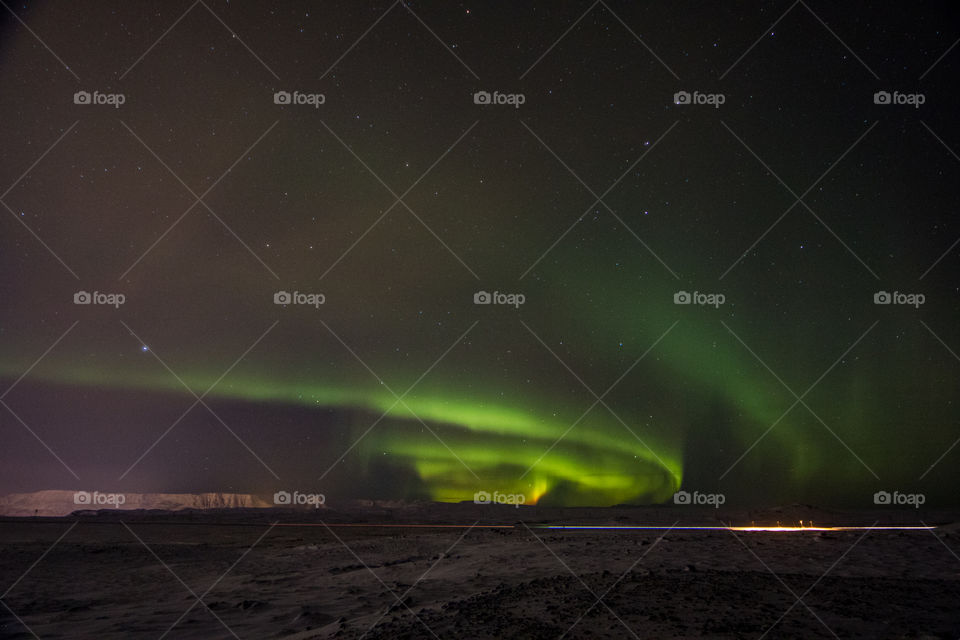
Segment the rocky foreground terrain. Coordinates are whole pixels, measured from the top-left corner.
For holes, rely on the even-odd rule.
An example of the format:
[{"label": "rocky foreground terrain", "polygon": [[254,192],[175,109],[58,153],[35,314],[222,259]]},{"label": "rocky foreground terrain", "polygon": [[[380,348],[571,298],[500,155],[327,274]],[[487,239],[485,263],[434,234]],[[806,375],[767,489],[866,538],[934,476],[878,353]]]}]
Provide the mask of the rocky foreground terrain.
[{"label": "rocky foreground terrain", "polygon": [[802,517],[819,525],[844,516],[799,507],[763,512],[718,514],[665,508],[565,510],[466,505],[383,506],[370,503],[345,509],[289,510],[261,509],[105,512],[85,512],[62,518],[8,518],[0,522],[0,638],[600,638],[960,638],[960,529],[944,514],[845,514],[868,525],[922,518],[939,524],[936,530],[897,531],[885,530],[770,532],[670,530],[561,530],[542,528],[554,522],[609,525],[656,524],[666,527],[718,523],[722,516],[793,524]]}]

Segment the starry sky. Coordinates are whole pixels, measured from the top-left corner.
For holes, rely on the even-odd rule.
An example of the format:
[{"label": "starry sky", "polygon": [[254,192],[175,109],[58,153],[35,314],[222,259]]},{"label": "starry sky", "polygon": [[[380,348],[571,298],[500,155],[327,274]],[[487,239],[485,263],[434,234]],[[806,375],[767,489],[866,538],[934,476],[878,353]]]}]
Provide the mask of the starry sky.
[{"label": "starry sky", "polygon": [[[698,3],[318,2],[201,2],[8,2],[0,20],[0,422],[0,492],[82,488],[127,491],[320,491],[335,498],[471,500],[477,491],[519,493],[541,504],[594,505],[667,502],[676,490],[723,491],[728,505],[796,502],[867,507],[875,490],[923,491],[929,505],[955,505],[960,431],[960,303],[958,70],[958,10],[944,3],[864,4],[840,8],[821,2]],[[523,295],[523,304],[474,304],[478,291]],[[280,291],[323,295],[323,305],[274,303]],[[122,295],[123,304],[74,304],[80,291]],[[277,104],[276,93],[323,95],[321,104]],[[875,93],[923,97],[923,104],[876,104]],[[696,292],[722,304],[675,304],[677,292]],[[76,104],[76,93],[122,97],[122,103]],[[677,92],[723,101],[678,105]],[[506,103],[477,104],[477,91],[505,97]],[[892,305],[874,303],[881,291],[903,294]],[[923,304],[899,304],[916,293]]]}]

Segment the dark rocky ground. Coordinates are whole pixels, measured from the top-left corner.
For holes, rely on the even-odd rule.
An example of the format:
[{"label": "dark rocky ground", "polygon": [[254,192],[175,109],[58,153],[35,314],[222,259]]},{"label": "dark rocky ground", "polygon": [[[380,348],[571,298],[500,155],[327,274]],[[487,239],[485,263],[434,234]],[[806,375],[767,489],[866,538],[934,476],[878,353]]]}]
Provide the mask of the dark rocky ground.
[{"label": "dark rocky ground", "polygon": [[[56,519],[0,521],[0,631],[0,638],[459,638],[959,638],[960,629],[960,532],[944,514],[922,514],[942,525],[935,531],[880,531],[761,533],[714,531],[562,531],[537,528],[545,521],[631,524],[645,522],[716,524],[717,514],[653,509],[547,510],[422,506],[414,508],[305,512],[102,513]],[[815,513],[799,507],[790,512],[724,514],[742,523],[747,518],[793,523],[799,512],[823,525],[843,514]],[[403,525],[463,521],[461,528],[323,526],[351,523]],[[845,515],[868,525],[897,519],[880,513]],[[503,524],[504,528],[466,528],[479,520],[479,525]]]}]

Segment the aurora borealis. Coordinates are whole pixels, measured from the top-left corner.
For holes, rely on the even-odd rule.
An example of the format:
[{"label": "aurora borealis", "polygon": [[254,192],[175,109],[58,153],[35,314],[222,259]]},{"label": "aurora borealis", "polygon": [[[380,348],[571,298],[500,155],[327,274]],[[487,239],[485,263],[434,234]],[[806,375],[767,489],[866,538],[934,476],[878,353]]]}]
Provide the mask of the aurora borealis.
[{"label": "aurora borealis", "polygon": [[[2,220],[0,331],[2,388],[0,490],[88,487],[145,491],[272,491],[284,487],[318,488],[329,496],[471,500],[477,491],[522,493],[532,502],[578,506],[665,502],[680,488],[724,491],[728,504],[799,502],[865,506],[880,488],[924,491],[930,504],[956,503],[960,313],[957,91],[952,10],[933,6],[900,24],[913,37],[867,29],[855,10],[810,4],[829,29],[803,6],[675,9],[619,3],[578,8],[460,3],[207,5],[154,3],[150,12],[109,3],[87,10],[52,2],[13,6],[0,26]],[[122,307],[73,304],[76,291],[123,293]],[[875,103],[877,91],[924,92],[922,106]],[[874,304],[878,291],[925,294],[923,306]],[[274,304],[277,291],[324,294],[321,306]],[[474,304],[477,291],[523,294],[522,306]],[[73,103],[77,91],[124,94],[122,106]],[[724,94],[722,106],[674,103],[678,91]],[[680,291],[724,295],[718,307],[674,303]],[[323,104],[276,104],[282,91],[325,94]],[[481,91],[525,95],[521,104],[475,104]]]}]

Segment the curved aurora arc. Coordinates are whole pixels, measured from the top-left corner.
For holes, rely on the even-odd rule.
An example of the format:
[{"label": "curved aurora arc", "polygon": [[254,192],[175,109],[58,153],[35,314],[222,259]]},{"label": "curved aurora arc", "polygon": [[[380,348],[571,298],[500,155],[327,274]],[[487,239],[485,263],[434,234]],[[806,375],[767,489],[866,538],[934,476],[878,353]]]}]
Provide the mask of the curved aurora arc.
[{"label": "curved aurora arc", "polygon": [[[387,450],[392,462],[414,472],[430,500],[453,502],[472,499],[477,491],[523,494],[526,504],[541,503],[569,506],[599,506],[626,503],[655,503],[667,501],[681,486],[684,475],[684,449],[697,409],[683,404],[693,388],[697,395],[719,394],[725,406],[736,406],[744,414],[740,421],[752,427],[736,434],[744,448],[783,411],[782,400],[769,379],[756,375],[732,378],[718,375],[703,360],[705,336],[685,332],[657,344],[658,356],[643,362],[641,384],[656,378],[665,390],[659,403],[644,400],[631,409],[607,397],[619,420],[599,403],[587,412],[593,400],[585,395],[577,400],[562,397],[555,386],[496,392],[471,389],[459,381],[429,375],[401,402],[382,385],[371,384],[370,378],[321,379],[317,374],[287,373],[287,380],[234,372],[217,384],[207,397],[290,406],[340,409],[358,413],[347,439],[354,443],[378,418],[383,417],[359,442],[350,455],[358,455],[362,471]],[[62,362],[31,374],[31,378],[72,385],[190,395],[181,383],[151,359],[132,370],[79,366]],[[208,389],[221,374],[188,367],[179,372],[184,383],[194,390]],[[713,351],[722,370],[742,367],[745,359],[728,346]],[[768,439],[792,450],[796,437],[785,424]],[[795,478],[814,471],[816,461],[797,456],[791,471]],[[636,396],[635,381],[622,383],[617,391]],[[337,459],[325,458],[317,466],[318,477]],[[616,318],[610,318],[609,331],[616,332]],[[657,413],[653,421],[637,412]],[[18,375],[9,365],[3,375]]]},{"label": "curved aurora arc", "polygon": [[[816,482],[841,483],[851,495],[871,488],[868,471],[809,416],[791,408],[790,394],[719,323],[681,317],[674,330],[665,333],[678,319],[674,309],[649,306],[644,328],[631,313],[607,314],[591,338],[598,342],[628,336],[630,348],[618,362],[603,353],[609,371],[622,373],[650,347],[650,353],[604,399],[635,435],[599,403],[577,421],[594,401],[550,354],[529,335],[520,345],[531,346],[518,369],[492,368],[489,359],[492,331],[475,332],[471,346],[461,343],[454,368],[440,367],[425,377],[401,403],[333,341],[311,352],[300,352],[288,368],[280,368],[273,359],[290,357],[286,351],[259,350],[225,378],[205,360],[170,360],[185,385],[199,393],[220,380],[207,397],[277,406],[343,410],[348,420],[338,432],[344,438],[315,458],[317,479],[383,414],[384,418],[349,453],[351,470],[375,479],[384,462],[420,481],[401,490],[407,495],[452,502],[472,499],[477,491],[523,494],[527,504],[591,506],[664,503],[681,487],[704,490],[736,462],[737,490],[746,495],[762,476],[769,481],[759,489],[764,499],[798,499]],[[60,348],[29,374],[29,380],[90,388],[144,391],[193,398],[181,383],[151,357],[113,367],[74,358]],[[875,438],[865,424],[884,425],[886,407],[866,402],[876,391],[855,377],[837,372],[820,388],[839,400],[829,414],[818,407],[831,424],[859,427],[842,432],[846,441],[872,464],[895,458],[903,448]],[[370,366],[388,381],[409,380],[426,370],[439,349],[426,346],[418,362],[399,363],[388,358],[370,359]],[[37,354],[26,351],[0,364],[0,375],[15,380]],[[790,377],[815,379],[821,364],[798,360]],[[616,377],[586,376],[598,393]],[[939,453],[933,440],[917,451],[934,460]],[[583,370],[584,363],[563,352],[574,370]],[[361,344],[365,336],[350,334],[348,343]],[[572,321],[586,321],[570,305]],[[535,324],[550,345],[557,340]],[[385,353],[367,346],[361,352]],[[763,446],[751,449],[760,437]]]},{"label": "curved aurora arc", "polygon": [[[531,412],[507,406],[457,397],[455,393],[408,395],[400,402],[384,388],[371,390],[353,386],[282,384],[232,377],[213,388],[208,397],[301,406],[356,410],[364,414],[350,438],[352,442],[383,416],[354,449],[368,459],[384,449],[414,470],[434,500],[452,502],[473,499],[477,490],[522,494],[529,505],[554,492],[563,504],[572,506],[665,501],[679,488],[682,478],[681,454],[650,434],[641,435],[649,450],[612,418],[602,420],[606,410],[597,405],[574,428],[569,427],[586,408],[570,408],[571,421],[547,420]],[[66,369],[42,377],[45,381],[75,385],[189,394],[177,380],[164,372],[132,375],[115,371]],[[219,376],[197,374],[180,376],[193,389],[207,389]],[[429,424],[442,441],[422,427],[421,420]],[[318,476],[331,463],[332,459],[318,467]]]},{"label": "curved aurora arc", "polygon": [[[384,461],[420,481],[402,489],[408,495],[453,502],[472,499],[477,491],[523,494],[525,502],[567,506],[664,503],[686,482],[690,489],[706,490],[734,462],[743,494],[757,487],[756,476],[769,479],[760,489],[764,496],[796,498],[820,480],[860,491],[869,472],[801,411],[788,412],[792,399],[775,378],[713,318],[684,317],[669,303],[644,307],[642,324],[636,310],[606,313],[599,324],[589,311],[564,300],[573,326],[593,326],[589,345],[561,353],[573,370],[585,372],[592,352],[605,369],[586,378],[599,393],[649,348],[649,354],[604,399],[636,436],[599,403],[582,417],[594,400],[514,318],[488,317],[447,363],[423,378],[401,404],[322,329],[305,325],[310,316],[290,316],[284,325],[298,335],[317,335],[318,348],[299,352],[258,350],[224,378],[201,354],[200,344],[180,348],[198,354],[192,362],[163,352],[188,388],[200,392],[220,380],[207,397],[278,406],[344,410],[343,439],[317,457],[315,478],[319,478],[383,414],[384,418],[348,453],[353,470],[374,479]],[[151,357],[111,367],[60,347],[29,375],[30,380],[101,389],[135,390],[192,397],[182,384]],[[860,427],[842,436],[871,462],[898,454],[896,447],[883,447],[863,424],[883,425],[884,407],[865,402],[875,391],[856,378],[833,373],[828,390],[841,401],[829,415],[831,424]],[[365,334],[361,329],[347,336],[386,381],[414,380],[440,353],[435,341],[419,345],[417,362],[395,360],[375,332]],[[498,321],[518,332],[510,347],[528,349],[507,367],[493,367],[489,356],[502,336],[488,329]],[[0,364],[0,375],[15,380],[37,355],[27,350]],[[815,378],[827,364],[798,357],[788,378]],[[548,345],[558,344],[547,323],[529,319]],[[629,344],[620,355],[590,348],[618,341]],[[608,282],[604,295],[627,298],[629,289]],[[654,300],[671,300],[669,289],[646,293]],[[937,457],[934,443],[923,453]],[[330,319],[336,327],[350,318]],[[238,336],[227,336],[234,351]],[[763,448],[751,450],[760,437]]]}]

